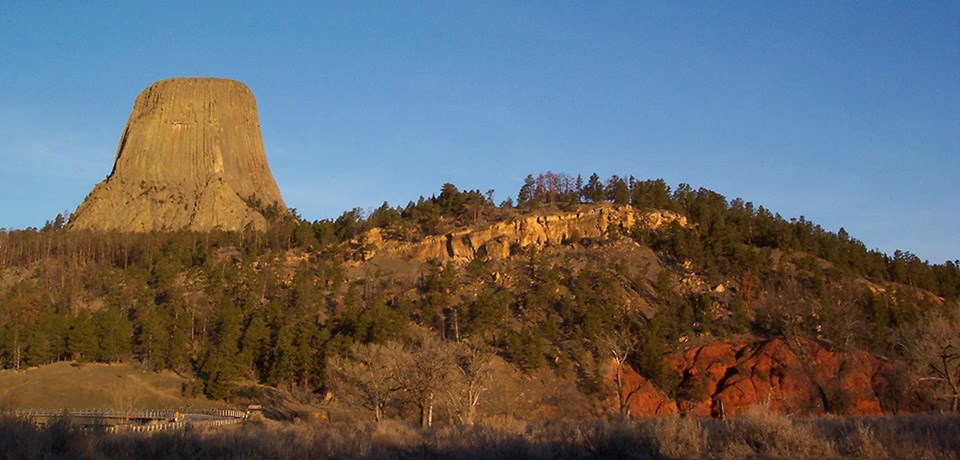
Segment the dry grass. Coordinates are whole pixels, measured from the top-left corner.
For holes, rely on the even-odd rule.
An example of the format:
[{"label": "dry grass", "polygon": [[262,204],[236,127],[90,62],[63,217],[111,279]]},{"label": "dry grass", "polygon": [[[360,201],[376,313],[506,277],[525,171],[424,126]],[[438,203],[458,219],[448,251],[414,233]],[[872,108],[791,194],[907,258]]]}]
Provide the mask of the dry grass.
[{"label": "dry grass", "polygon": [[224,404],[203,398],[185,397],[182,390],[190,381],[169,371],[160,372],[144,371],[132,364],[119,364],[59,362],[19,372],[8,370],[0,371],[0,404],[6,409],[43,408],[115,408],[119,403],[130,409],[179,408],[185,407],[200,408],[224,408]]},{"label": "dry grass", "polygon": [[266,420],[226,428],[158,433],[154,435],[83,432],[62,423],[39,429],[30,424],[14,420],[0,421],[0,458],[166,458],[245,458],[308,459],[339,458],[640,458],[815,458],[819,459],[862,458],[957,458],[960,451],[960,415],[857,418],[830,417],[797,419],[777,415],[759,407],[738,418],[724,421],[683,418],[628,420],[557,421],[530,423],[504,417],[471,427],[452,425],[421,431],[401,422],[369,423],[283,423]]},{"label": "dry grass", "polygon": [[743,458],[744,454],[764,458],[795,458],[799,455],[803,458],[839,458],[838,454],[831,439],[826,438],[819,433],[813,424],[776,414],[763,405],[752,407],[740,416],[721,425],[716,432],[721,435],[712,437],[722,444],[722,451],[714,450],[723,458]]},{"label": "dry grass", "polygon": [[701,458],[707,455],[708,449],[708,439],[706,430],[701,422],[691,418],[670,417],[651,422],[653,426],[653,433],[659,454],[669,458]]}]

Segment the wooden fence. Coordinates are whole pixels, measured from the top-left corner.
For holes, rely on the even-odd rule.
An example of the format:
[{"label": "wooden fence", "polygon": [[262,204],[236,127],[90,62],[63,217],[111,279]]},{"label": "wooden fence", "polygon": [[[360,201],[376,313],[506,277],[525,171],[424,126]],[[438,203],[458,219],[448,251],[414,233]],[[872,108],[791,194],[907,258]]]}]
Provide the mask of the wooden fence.
[{"label": "wooden fence", "polygon": [[22,418],[57,418],[120,419],[155,420],[172,419],[177,411],[173,410],[153,410],[125,411],[105,409],[22,409],[20,410],[12,411],[12,415]]},{"label": "wooden fence", "polygon": [[102,428],[108,433],[129,432],[153,432],[185,428],[190,426],[199,427],[214,427],[239,423],[247,419],[249,412],[244,410],[224,409],[207,409],[180,411],[171,409],[126,411],[103,409],[22,409],[2,413],[40,424],[59,419],[70,419],[90,429]]}]

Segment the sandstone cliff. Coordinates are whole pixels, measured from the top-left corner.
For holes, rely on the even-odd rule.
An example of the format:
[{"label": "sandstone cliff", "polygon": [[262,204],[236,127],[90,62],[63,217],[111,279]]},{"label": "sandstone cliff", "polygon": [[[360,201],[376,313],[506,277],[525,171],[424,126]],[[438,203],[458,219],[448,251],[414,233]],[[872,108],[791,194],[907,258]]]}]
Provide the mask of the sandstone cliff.
[{"label": "sandstone cliff", "polygon": [[266,227],[264,207],[275,204],[279,212],[284,213],[286,209],[266,161],[253,94],[242,82],[223,79],[203,78],[175,78],[157,82],[143,91],[137,98],[120,140],[112,173],[97,185],[75,212],[69,225],[70,229],[141,231],[186,229],[204,231],[213,229],[240,230],[249,225],[259,230]]},{"label": "sandstone cliff", "polygon": [[626,235],[638,222],[647,229],[656,229],[676,221],[681,225],[688,225],[685,217],[671,211],[661,210],[640,210],[627,206],[616,207],[607,205],[580,211],[547,215],[524,216],[478,229],[465,229],[438,236],[431,236],[415,243],[401,243],[384,240],[379,229],[373,229],[355,242],[360,249],[362,259],[369,260],[379,253],[387,253],[424,261],[435,260],[459,262],[466,262],[483,253],[493,259],[505,259],[511,255],[511,248],[521,248],[552,246],[582,239],[594,239],[606,236],[611,229]]}]

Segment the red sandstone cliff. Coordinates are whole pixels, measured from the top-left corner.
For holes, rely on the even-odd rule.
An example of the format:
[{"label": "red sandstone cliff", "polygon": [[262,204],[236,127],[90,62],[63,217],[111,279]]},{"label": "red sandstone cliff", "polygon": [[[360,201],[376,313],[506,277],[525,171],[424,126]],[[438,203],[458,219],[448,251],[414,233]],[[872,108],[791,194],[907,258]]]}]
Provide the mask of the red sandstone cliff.
[{"label": "red sandstone cliff", "polygon": [[[680,413],[698,416],[735,416],[753,405],[764,404],[778,412],[792,414],[823,414],[827,412],[849,415],[873,415],[883,413],[880,397],[890,384],[884,379],[885,363],[878,358],[864,352],[848,353],[833,352],[812,341],[773,339],[753,342],[718,342],[693,348],[665,357],[665,363],[680,381],[676,399],[667,397],[647,380],[628,367],[621,370],[628,390],[641,389],[630,400],[632,414],[636,416],[665,415]],[[615,405],[616,398],[608,404]]]}]

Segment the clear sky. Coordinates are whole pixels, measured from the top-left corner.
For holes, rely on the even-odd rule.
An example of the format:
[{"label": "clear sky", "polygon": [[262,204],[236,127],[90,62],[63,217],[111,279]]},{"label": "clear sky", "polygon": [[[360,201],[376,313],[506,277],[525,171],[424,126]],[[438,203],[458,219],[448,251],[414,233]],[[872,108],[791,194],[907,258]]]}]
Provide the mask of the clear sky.
[{"label": "clear sky", "polygon": [[802,216],[833,232],[842,227],[869,247],[889,253],[901,248],[936,263],[960,258],[960,2],[811,1],[441,2],[46,2],[0,1],[0,228],[40,227],[59,212],[74,210],[96,183],[108,176],[122,130],[138,92],[158,80],[178,76],[211,76],[243,80],[256,95],[268,160],[286,202],[308,220],[332,218],[353,207],[371,209],[386,201],[397,206],[438,192],[445,181],[464,189],[496,190],[496,201],[515,195],[525,175],[548,171],[664,179],[673,187],[682,182],[753,202],[789,218]]}]

